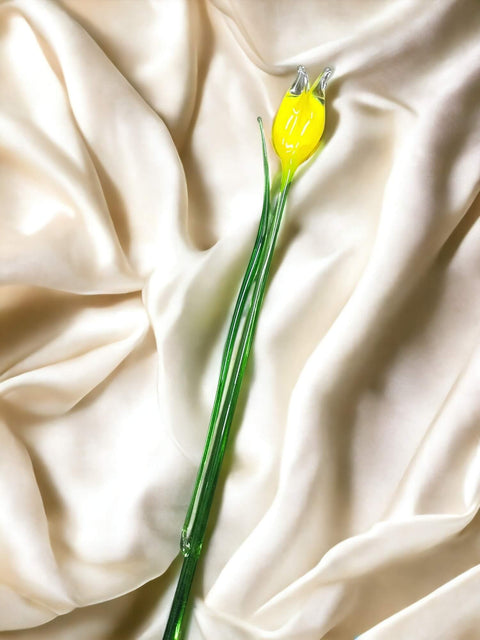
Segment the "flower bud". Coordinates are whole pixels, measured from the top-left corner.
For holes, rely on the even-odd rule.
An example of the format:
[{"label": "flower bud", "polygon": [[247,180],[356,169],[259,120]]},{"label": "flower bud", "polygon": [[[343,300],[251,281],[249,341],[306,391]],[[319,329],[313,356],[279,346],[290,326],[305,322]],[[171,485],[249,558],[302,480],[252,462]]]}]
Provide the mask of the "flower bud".
[{"label": "flower bud", "polygon": [[297,70],[297,77],[292,86],[283,98],[273,123],[272,134],[273,145],[282,165],[282,173],[284,177],[288,176],[292,177],[297,168],[314,154],[318,147],[325,128],[325,91],[328,80],[332,73],[332,69],[327,67],[310,88],[308,74],[303,66],[299,66]]}]

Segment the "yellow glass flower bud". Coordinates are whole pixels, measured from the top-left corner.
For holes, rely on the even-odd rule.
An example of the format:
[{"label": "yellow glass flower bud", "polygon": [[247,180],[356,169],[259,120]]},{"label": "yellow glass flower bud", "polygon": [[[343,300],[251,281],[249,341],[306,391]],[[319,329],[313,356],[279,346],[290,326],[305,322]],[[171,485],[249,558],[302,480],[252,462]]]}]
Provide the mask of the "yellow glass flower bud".
[{"label": "yellow glass flower bud", "polygon": [[326,67],[310,89],[308,74],[303,66],[299,66],[297,70],[297,77],[291,88],[286,93],[281,103],[273,123],[272,132],[272,143],[281,162],[283,182],[290,180],[297,168],[314,154],[318,147],[325,128],[325,90],[333,69]]}]

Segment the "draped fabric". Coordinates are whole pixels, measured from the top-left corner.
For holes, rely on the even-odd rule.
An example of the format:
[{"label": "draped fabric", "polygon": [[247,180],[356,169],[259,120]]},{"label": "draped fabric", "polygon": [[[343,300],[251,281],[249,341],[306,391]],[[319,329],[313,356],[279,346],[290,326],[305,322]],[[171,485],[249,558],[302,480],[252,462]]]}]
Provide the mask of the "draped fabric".
[{"label": "draped fabric", "polygon": [[[291,193],[211,519],[205,555],[195,583],[188,640],[473,640],[480,636],[480,137],[480,4],[475,0],[362,0],[2,0],[0,12],[0,640],[154,640],[162,636],[179,569],[179,536],[202,451],[230,314],[255,236],[261,208],[263,180],[258,114],[268,128],[299,63],[315,76],[328,64],[336,69],[327,94],[325,148],[298,176]],[[272,173],[279,166],[270,147]]]}]

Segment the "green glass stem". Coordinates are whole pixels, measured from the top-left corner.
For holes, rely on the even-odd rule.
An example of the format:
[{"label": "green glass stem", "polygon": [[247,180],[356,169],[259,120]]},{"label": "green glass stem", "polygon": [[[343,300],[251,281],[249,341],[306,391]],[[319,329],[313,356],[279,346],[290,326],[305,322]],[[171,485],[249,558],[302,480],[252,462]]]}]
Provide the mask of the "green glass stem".
[{"label": "green glass stem", "polygon": [[270,266],[290,184],[289,182],[281,192],[278,197],[272,222],[268,229],[266,241],[261,249],[260,261],[240,339],[233,361],[226,394],[219,408],[212,437],[207,445],[198,476],[190,507],[182,533],[182,543],[181,548],[184,555],[193,554],[200,555],[209,514],[230,428],[249,356],[265,291]]},{"label": "green glass stem", "polygon": [[178,640],[183,637],[185,626],[185,613],[198,560],[198,556],[192,554],[184,557],[169,615],[163,638],[163,640]]},{"label": "green glass stem", "polygon": [[257,323],[265,292],[268,275],[291,181],[290,175],[283,181],[281,190],[276,200],[273,215],[270,212],[270,191],[265,142],[261,120],[259,119],[261,133],[265,175],[265,183],[263,209],[256,240],[238,296],[224,349],[220,374],[205,447],[194,490],[182,532],[180,545],[183,556],[183,561],[163,640],[180,640],[183,636],[185,625],[185,613],[196,567],[201,552],[209,516],[231,425],[255,333]]},{"label": "green glass stem", "polygon": [[239,337],[239,329],[245,314],[245,308],[251,296],[251,292],[260,264],[262,248],[266,240],[269,221],[270,201],[270,188],[269,171],[265,139],[262,120],[257,118],[261,134],[264,175],[264,191],[262,212],[256,239],[235,305],[223,352],[220,373],[206,440],[202,461],[198,473],[194,491],[190,502],[181,536],[181,551],[185,556],[192,551],[190,529],[195,517],[198,505],[200,487],[208,480],[205,476],[208,468],[207,461],[210,457],[218,429],[219,414],[225,400],[226,393],[225,388],[231,373],[232,358],[238,349]]}]

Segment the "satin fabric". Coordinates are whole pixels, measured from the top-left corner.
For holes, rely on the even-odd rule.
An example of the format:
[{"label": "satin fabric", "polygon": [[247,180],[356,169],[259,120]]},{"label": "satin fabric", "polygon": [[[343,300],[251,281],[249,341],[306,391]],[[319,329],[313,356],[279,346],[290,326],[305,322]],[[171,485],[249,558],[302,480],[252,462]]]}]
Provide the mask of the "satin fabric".
[{"label": "satin fabric", "polygon": [[261,206],[263,177],[256,115],[263,116],[267,130],[298,63],[315,76],[329,63],[336,71],[328,91],[325,149],[300,173],[292,190],[214,510],[205,555],[194,589],[189,640],[459,640],[473,640],[480,635],[480,225],[480,71],[480,5],[474,0],[323,1],[319,0],[5,0],[0,3],[0,335],[0,637],[4,640],[154,640],[162,635],[178,573],[179,534],[200,459],[230,313],[255,234]]}]

